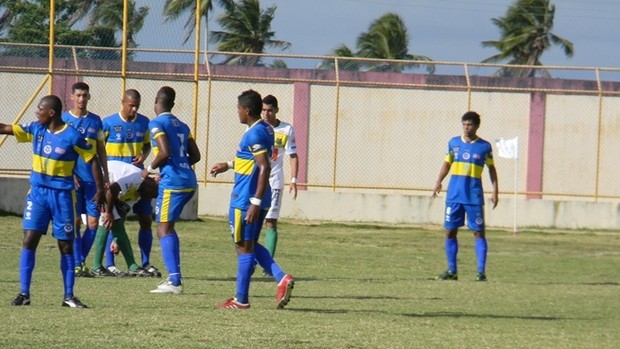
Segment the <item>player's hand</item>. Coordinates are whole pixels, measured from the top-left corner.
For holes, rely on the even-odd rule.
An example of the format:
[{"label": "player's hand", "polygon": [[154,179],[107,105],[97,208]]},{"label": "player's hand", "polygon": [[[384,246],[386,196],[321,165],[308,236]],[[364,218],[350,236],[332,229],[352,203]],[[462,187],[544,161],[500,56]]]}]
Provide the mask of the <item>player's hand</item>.
[{"label": "player's hand", "polygon": [[290,183],[289,192],[291,195],[292,193],[292,199],[295,200],[297,196],[298,191],[296,183]]},{"label": "player's hand", "polygon": [[435,185],[434,190],[433,188],[432,198],[436,198],[441,191],[442,187],[442,186],[441,182],[437,182]]},{"label": "player's hand", "polygon": [[115,255],[117,255],[118,254],[120,250],[118,245],[115,239],[111,242],[110,247],[110,251]]},{"label": "player's hand", "polygon": [[106,229],[107,230],[111,230],[113,225],[113,217],[112,213],[108,212],[105,212],[102,214],[103,218],[103,225]]},{"label": "player's hand", "polygon": [[146,158],[147,157],[143,154],[141,154],[132,159],[132,163],[131,164],[138,167],[142,167],[143,164]]},{"label": "player's hand", "polygon": [[103,191],[101,190],[97,190],[93,197],[92,201],[96,203],[98,208],[101,209],[102,209],[105,204],[105,196]]},{"label": "player's hand", "polygon": [[498,195],[497,193],[493,193],[491,197],[492,209],[496,208],[498,203]]},{"label": "player's hand", "polygon": [[213,165],[210,171],[210,173],[212,177],[216,177],[218,175],[217,174],[225,172],[229,169],[228,164],[225,162],[221,162],[214,165]]},{"label": "player's hand", "polygon": [[246,224],[251,224],[257,221],[260,215],[259,215],[261,207],[256,205],[251,204],[247,211],[245,219]]}]

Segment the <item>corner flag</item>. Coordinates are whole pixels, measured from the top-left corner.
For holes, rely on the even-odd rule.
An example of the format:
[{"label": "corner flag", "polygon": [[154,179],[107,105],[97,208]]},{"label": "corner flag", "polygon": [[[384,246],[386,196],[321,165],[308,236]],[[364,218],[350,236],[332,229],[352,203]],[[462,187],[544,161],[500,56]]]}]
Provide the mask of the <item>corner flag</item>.
[{"label": "corner flag", "polygon": [[496,141],[496,145],[498,149],[498,156],[501,157],[511,159],[518,159],[518,137],[515,137],[511,139],[506,139],[502,138]]}]

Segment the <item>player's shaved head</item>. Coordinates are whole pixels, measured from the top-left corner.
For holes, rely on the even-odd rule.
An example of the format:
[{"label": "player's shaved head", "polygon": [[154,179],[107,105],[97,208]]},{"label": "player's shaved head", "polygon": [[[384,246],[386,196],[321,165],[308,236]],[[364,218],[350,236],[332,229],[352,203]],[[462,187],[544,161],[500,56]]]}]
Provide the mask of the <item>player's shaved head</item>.
[{"label": "player's shaved head", "polygon": [[157,94],[156,98],[156,102],[157,102],[163,107],[168,110],[171,110],[174,105],[175,100],[176,96],[176,93],[174,89],[168,86],[165,86],[160,88]]},{"label": "player's shaved head", "polygon": [[54,112],[53,118],[54,117],[60,117],[60,116],[62,112],[62,103],[59,97],[58,97],[54,95],[47,95],[41,99],[41,103],[42,103],[50,107]]},{"label": "player's shaved head", "polygon": [[126,98],[130,98],[138,101],[141,100],[141,96],[139,92],[137,90],[133,89],[129,89],[125,91],[124,96]]}]

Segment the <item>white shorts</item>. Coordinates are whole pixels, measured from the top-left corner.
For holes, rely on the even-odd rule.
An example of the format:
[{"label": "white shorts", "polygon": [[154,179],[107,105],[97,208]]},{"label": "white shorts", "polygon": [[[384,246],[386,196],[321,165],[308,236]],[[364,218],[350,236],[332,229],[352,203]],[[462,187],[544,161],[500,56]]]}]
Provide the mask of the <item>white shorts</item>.
[{"label": "white shorts", "polygon": [[267,219],[278,219],[280,215],[280,211],[282,200],[282,195],[283,189],[272,189],[271,207],[270,208],[267,213],[266,218]]}]

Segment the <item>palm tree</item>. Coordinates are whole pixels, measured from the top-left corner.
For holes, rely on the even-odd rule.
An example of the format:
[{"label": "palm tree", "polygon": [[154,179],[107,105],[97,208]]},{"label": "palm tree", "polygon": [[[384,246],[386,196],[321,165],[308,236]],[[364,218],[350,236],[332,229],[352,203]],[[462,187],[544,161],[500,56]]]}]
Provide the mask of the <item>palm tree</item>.
[{"label": "palm tree", "polygon": [[[223,31],[212,31],[212,40],[216,42],[218,50],[232,52],[257,53],[263,53],[266,47],[272,47],[284,50],[290,47],[290,42],[273,39],[275,32],[271,30],[271,26],[277,7],[274,5],[264,10],[260,9],[260,0],[239,0],[217,19]],[[260,56],[231,56],[224,60],[223,64],[255,66],[261,65]]]},{"label": "palm tree", "polygon": [[[339,64],[339,69],[348,70],[358,70],[363,67],[370,71],[393,72],[399,72],[408,67],[417,67],[420,63],[413,63],[409,61],[432,61],[432,59],[426,56],[409,53],[408,45],[409,37],[407,29],[402,19],[398,14],[392,13],[387,13],[373,21],[369,27],[368,31],[360,34],[357,40],[356,46],[358,50],[356,53],[345,45],[340,46],[333,51],[332,55],[343,57],[354,57],[369,58],[391,60],[402,60],[402,63],[375,62],[351,61],[342,61]],[[333,60],[330,67],[329,61],[326,61],[321,64],[321,68],[333,68]],[[430,73],[434,71],[434,65],[427,64],[427,69]]]},{"label": "palm tree", "polygon": [[[407,29],[402,19],[398,14],[392,13],[387,13],[371,23],[368,32],[363,33],[358,37],[357,42],[358,51],[357,56],[365,58],[375,58],[395,60],[408,60],[431,61],[429,57],[421,55],[417,55],[408,53],[408,45],[409,39]],[[368,64],[370,71],[401,72],[405,66],[418,66],[418,64],[405,63],[399,64],[382,62],[374,64]]]},{"label": "palm tree", "polygon": [[[166,0],[163,13],[165,17],[164,22],[177,20],[182,14],[189,13],[185,26],[186,32],[183,43],[184,45],[189,39],[195,30],[196,22],[196,0]],[[207,27],[208,27],[208,13],[213,10],[213,0],[201,0],[200,5],[200,14],[202,18],[205,18]],[[234,4],[234,0],[218,0],[219,4],[226,10],[230,9]]]},{"label": "palm tree", "polygon": [[[338,57],[338,69],[341,71],[358,71],[361,69],[360,60],[348,60],[342,58],[350,57],[354,57],[357,55],[347,46],[343,44],[332,51],[331,56]],[[321,69],[333,70],[335,66],[336,59],[325,59],[319,64],[318,68]]]},{"label": "palm tree", "polygon": [[[123,0],[110,0],[104,1],[98,0],[101,2],[93,9],[89,23],[89,27],[102,27],[117,30],[122,30],[123,26]],[[137,44],[134,39],[136,33],[142,29],[145,19],[149,12],[149,7],[143,6],[137,9],[136,8],[135,1],[129,1],[127,33],[127,43],[128,47],[137,47]]]},{"label": "palm tree", "polygon": [[0,0],[0,10],[2,10],[0,17],[0,34],[5,35],[12,25],[16,17],[19,16],[19,11],[16,10],[20,4],[28,3],[28,0]]},{"label": "palm tree", "polygon": [[[555,11],[555,5],[550,4],[550,0],[519,0],[508,9],[506,16],[492,19],[492,21],[500,30],[501,39],[482,42],[483,47],[492,47],[498,49],[499,53],[484,60],[483,63],[495,63],[507,60],[509,65],[525,65],[542,66],[540,59],[543,53],[554,45],[559,45],[563,50],[566,57],[573,57],[573,43],[551,32],[553,26]],[[496,75],[505,76],[532,77],[536,75],[536,69],[511,69],[505,68],[499,70]],[[545,76],[551,76],[544,68],[541,73]]]}]

